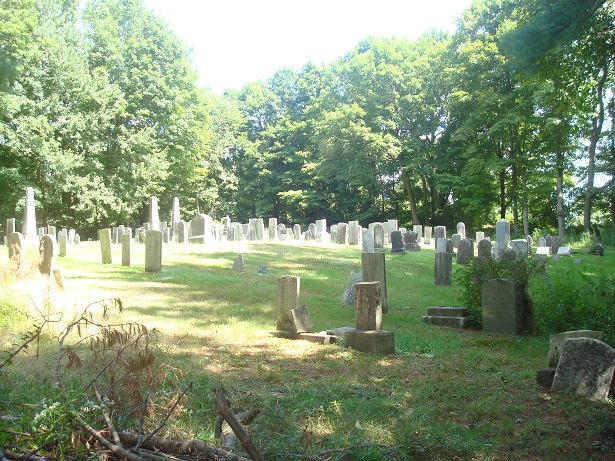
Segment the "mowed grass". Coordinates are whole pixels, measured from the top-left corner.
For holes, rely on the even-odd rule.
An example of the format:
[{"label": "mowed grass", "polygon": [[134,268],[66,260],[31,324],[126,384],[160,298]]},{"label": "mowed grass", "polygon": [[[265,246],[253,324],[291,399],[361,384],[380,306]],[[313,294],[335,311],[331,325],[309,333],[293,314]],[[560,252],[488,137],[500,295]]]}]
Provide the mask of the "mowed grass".
[{"label": "mowed grass", "polygon": [[[69,257],[57,259],[65,280],[66,292],[57,292],[51,283],[53,306],[66,312],[66,317],[98,299],[120,296],[126,310],[109,321],[134,321],[156,330],[159,361],[175,371],[177,391],[194,384],[181,413],[168,425],[166,434],[178,438],[198,438],[214,444],[214,388],[224,385],[235,410],[260,409],[260,414],[247,428],[266,460],[290,460],[308,456],[339,460],[369,459],[418,460],[600,460],[615,459],[615,448],[609,434],[615,433],[615,408],[612,401],[596,402],[573,395],[553,393],[535,384],[535,371],[546,366],[549,338],[497,336],[476,331],[439,328],[423,324],[420,318],[431,305],[459,305],[459,286],[443,287],[433,285],[433,248],[401,256],[386,254],[389,313],[384,316],[383,329],[395,331],[395,355],[363,354],[347,348],[342,344],[326,345],[281,339],[272,334],[277,320],[277,277],[291,274],[301,278],[301,302],[308,305],[316,331],[354,325],[354,309],[339,302],[350,271],[360,269],[360,247],[302,243],[257,243],[235,242],[206,245],[164,245],[162,273],[144,273],[144,245],[132,245],[132,267],[121,267],[121,245],[114,246],[113,265],[102,265],[98,242],[83,242],[69,247]],[[14,366],[0,370],[0,408],[4,414],[16,410],[9,402],[55,397],[49,356],[28,354],[17,358]],[[613,269],[615,261],[608,250],[605,258],[583,257],[583,265],[575,266],[570,258],[552,264],[552,273],[563,270],[581,270],[590,275]],[[18,324],[4,328],[1,349],[8,349],[18,330]],[[243,253],[247,268],[242,274],[232,269],[234,258]],[[44,289],[47,281],[39,279],[34,289]],[[268,273],[260,275],[257,266],[265,264]]]}]

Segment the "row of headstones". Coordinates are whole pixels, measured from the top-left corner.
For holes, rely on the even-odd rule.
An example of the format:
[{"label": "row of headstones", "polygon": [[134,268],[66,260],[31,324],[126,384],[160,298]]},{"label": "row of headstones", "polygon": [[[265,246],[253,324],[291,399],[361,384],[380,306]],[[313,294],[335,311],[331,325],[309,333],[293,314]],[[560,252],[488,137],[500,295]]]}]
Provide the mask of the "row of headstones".
[{"label": "row of headstones", "polygon": [[[38,228],[37,232],[38,240],[40,241],[44,235],[48,234],[53,235],[59,244],[62,238],[66,239],[66,244],[78,244],[80,241],[80,237],[76,230],[71,228],[64,228],[56,232],[56,226],[49,226]],[[9,218],[6,222],[6,226],[7,232],[4,238],[6,246],[8,244],[8,237],[16,231],[16,218]],[[23,232],[20,234],[24,235]]]},{"label": "row of headstones", "polygon": [[[141,242],[145,243],[145,272],[160,272],[162,269],[162,257],[163,233],[159,230],[143,230],[139,232],[139,238]],[[101,229],[98,233],[98,237],[100,244],[102,264],[113,264],[112,249],[112,229]],[[132,243],[133,239],[130,231],[121,235],[122,253],[122,266],[130,267],[132,263],[131,259],[132,253]]]}]

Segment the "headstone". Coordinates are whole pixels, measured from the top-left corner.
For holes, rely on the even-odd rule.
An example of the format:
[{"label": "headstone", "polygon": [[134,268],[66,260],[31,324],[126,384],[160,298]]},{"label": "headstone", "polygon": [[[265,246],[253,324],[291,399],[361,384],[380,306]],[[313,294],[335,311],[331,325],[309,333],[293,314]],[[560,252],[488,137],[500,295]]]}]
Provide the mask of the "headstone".
[{"label": "headstone", "polygon": [[313,328],[313,322],[312,322],[307,304],[305,304],[300,307],[297,307],[291,310],[291,316],[294,329],[295,332],[300,333],[312,332]]},{"label": "headstone", "polygon": [[261,218],[257,218],[256,223],[256,239],[259,241],[263,241],[264,239],[265,230],[264,225],[264,220]]},{"label": "headstone", "polygon": [[235,241],[235,227],[232,223],[226,230],[227,234],[227,241],[231,242],[234,241]]},{"label": "headstone", "polygon": [[502,279],[496,279],[485,282],[481,287],[482,295],[482,317],[483,331],[493,333],[509,335],[518,335],[530,331],[529,320],[525,318],[523,292],[521,286],[514,281]]},{"label": "headstone", "polygon": [[405,232],[403,235],[404,245],[404,249],[411,252],[416,252],[421,250],[421,247],[417,241],[419,235],[413,231],[411,232]]},{"label": "headstone", "polygon": [[434,281],[434,285],[445,286],[451,286],[452,262],[453,254],[446,252],[439,252],[435,254]]},{"label": "headstone", "polygon": [[560,246],[557,251],[557,255],[562,256],[571,256],[572,252],[571,251],[571,247],[567,246]]},{"label": "headstone", "polygon": [[257,240],[256,228],[257,224],[257,219],[255,218],[250,218],[248,224],[248,233],[247,231],[248,239],[249,241],[253,241]]},{"label": "headstone", "polygon": [[[63,234],[61,234],[58,239],[59,254],[59,257],[65,257],[67,256],[67,252],[68,236]],[[54,234],[50,234],[48,235],[52,235]]]},{"label": "headstone", "polygon": [[374,249],[377,250],[384,250],[384,227],[382,223],[376,222],[378,223],[374,223],[373,229],[374,235]]},{"label": "headstone", "polygon": [[152,229],[158,230],[160,227],[159,213],[158,206],[158,200],[156,196],[151,196],[149,200],[149,228]]},{"label": "headstone", "polygon": [[337,243],[338,227],[338,226],[339,225],[335,224],[330,227],[330,238],[332,243]]},{"label": "headstone", "polygon": [[356,271],[352,270],[350,274],[341,298],[341,304],[345,305],[354,306],[355,304],[355,288],[356,284],[362,281],[362,270]]},{"label": "headstone", "polygon": [[417,243],[421,243],[423,239],[423,226],[421,225],[413,225],[413,232],[416,233],[417,237]]},{"label": "headstone", "polygon": [[561,238],[558,236],[555,236],[551,237],[551,254],[556,255],[561,245]]},{"label": "headstone", "polygon": [[348,244],[351,245],[358,245],[359,243],[359,235],[360,229],[359,222],[357,221],[349,221],[348,226]]},{"label": "headstone", "polygon": [[427,308],[427,315],[421,317],[423,322],[431,325],[448,327],[453,328],[459,328],[463,329],[467,327],[469,322],[468,319],[469,311],[467,307],[459,306],[432,306]]},{"label": "headstone", "polygon": [[122,252],[122,266],[131,267],[131,259],[132,241],[131,234],[125,233],[121,236]]},{"label": "headstone", "polygon": [[111,236],[111,229],[102,229],[98,231],[98,233],[100,244],[101,254],[102,260],[102,264],[112,264]]},{"label": "headstone", "polygon": [[389,221],[388,219],[389,229],[389,233],[394,231],[399,230],[398,225],[398,220],[396,219],[390,219]]},{"label": "headstone", "polygon": [[346,223],[338,223],[337,239],[336,242],[338,244],[346,244],[348,240],[348,224]]},{"label": "headstone", "polygon": [[172,223],[176,223],[180,221],[181,220],[180,213],[180,207],[179,200],[178,196],[173,198],[171,216],[171,221]]},{"label": "headstone", "polygon": [[309,240],[315,240],[316,238],[316,224],[314,223],[310,223],[308,227],[309,236]]},{"label": "headstone", "polygon": [[388,312],[387,297],[387,285],[386,278],[385,255],[384,253],[362,253],[361,257],[362,265],[362,282],[380,282],[380,289],[382,309],[383,313]]},{"label": "headstone", "polygon": [[55,236],[46,233],[41,239],[39,245],[39,269],[40,273],[49,276],[51,275],[56,266],[57,246]]},{"label": "headstone", "polygon": [[233,270],[241,272],[245,272],[245,265],[244,258],[242,254],[238,254],[235,259],[234,262],[233,266]]},{"label": "headstone", "polygon": [[163,243],[169,243],[171,234],[171,228],[167,226],[166,225],[162,231],[163,237]]},{"label": "headstone", "polygon": [[544,237],[540,237],[538,240],[537,247],[546,247],[546,239]]},{"label": "headstone", "polygon": [[51,235],[56,236],[56,227],[54,226],[47,226],[47,231],[46,233]]},{"label": "headstone", "polygon": [[591,254],[600,256],[604,256],[604,248],[602,244],[600,242],[593,246],[593,247],[589,252],[588,250],[588,254]]},{"label": "headstone", "polygon": [[234,236],[235,241],[243,241],[244,237],[243,230],[243,225],[240,223],[235,223],[234,226],[235,227]]},{"label": "headstone", "polygon": [[384,230],[384,234],[385,244],[386,246],[386,242],[390,240],[390,234],[391,230],[390,227],[390,223],[387,221],[386,221],[382,223]]},{"label": "headstone", "polygon": [[466,238],[466,232],[465,223],[461,222],[460,221],[457,225],[457,234],[461,235],[460,236],[460,240],[462,240]]},{"label": "headstone", "polygon": [[321,219],[316,221],[315,226],[316,224],[316,240],[320,242],[326,241],[327,228],[326,219]]},{"label": "headstone", "polygon": [[548,354],[548,367],[556,368],[559,361],[564,343],[567,339],[578,338],[592,338],[600,341],[604,341],[604,332],[591,330],[576,330],[572,331],[569,331],[556,334],[550,336],[550,346]]},{"label": "headstone", "polygon": [[300,240],[301,232],[301,228],[300,224],[294,224],[293,229],[293,233],[295,241],[296,240]]},{"label": "headstone", "polygon": [[447,239],[446,242],[446,252],[454,255],[454,245],[452,239]]},{"label": "headstone", "polygon": [[512,250],[514,254],[516,259],[528,259],[528,243],[526,239],[516,239],[511,241]]},{"label": "headstone", "polygon": [[485,235],[483,231],[477,231],[475,235],[475,241],[478,242],[479,242],[485,238]]},{"label": "headstone", "polygon": [[404,244],[401,232],[397,230],[391,232],[391,253],[398,254],[405,254]]},{"label": "headstone", "polygon": [[[7,221],[6,225],[7,227],[7,232],[6,234],[8,238],[14,231],[15,233],[15,218],[8,218]],[[22,236],[23,238],[23,233]]]},{"label": "headstone", "polygon": [[536,255],[549,255],[550,253],[550,247],[542,246],[538,246],[536,250],[535,256]]},{"label": "headstone", "polygon": [[534,241],[532,236],[530,235],[526,235],[525,239],[526,239],[528,246],[528,250],[530,254],[534,245]]},{"label": "headstone", "polygon": [[257,268],[256,270],[260,275],[267,274],[268,270],[266,266],[262,264],[260,264]]},{"label": "headstone", "polygon": [[462,239],[462,238],[461,234],[453,234],[451,237],[451,239],[453,243],[453,248],[458,248],[459,243]]},{"label": "headstone", "polygon": [[360,330],[382,330],[382,310],[380,282],[361,282],[356,284],[355,313],[355,327]]},{"label": "headstone", "polygon": [[470,239],[462,239],[459,243],[456,261],[457,264],[465,265],[470,264],[472,258],[474,254],[473,243]]},{"label": "headstone", "polygon": [[496,236],[494,250],[494,255],[497,260],[509,249],[510,237],[510,223],[505,219],[501,219],[496,222]]},{"label": "headstone", "polygon": [[477,257],[480,258],[491,258],[492,256],[492,247],[490,239],[485,238],[479,241],[477,249]]},{"label": "headstone", "polygon": [[75,233],[74,236],[74,242],[75,244],[79,244],[80,242],[80,235],[77,233]]},{"label": "headstone", "polygon": [[7,241],[8,251],[8,256],[10,260],[14,260],[21,267],[25,260],[25,240],[23,236],[20,232],[12,232],[8,237]]},{"label": "headstone", "polygon": [[425,226],[424,231],[424,236],[423,243],[426,245],[430,245],[431,243],[431,239],[433,228],[430,226]]},{"label": "headstone", "polygon": [[268,230],[269,240],[272,241],[277,241],[278,239],[278,227],[277,218],[269,218],[269,223]]},{"label": "headstone", "polygon": [[436,226],[434,229],[434,233],[435,245],[436,249],[438,246],[438,240],[441,239],[445,239],[446,241],[446,230],[445,226]]},{"label": "headstone", "polygon": [[577,393],[586,397],[601,400],[607,399],[615,368],[615,350],[603,342],[593,338],[574,338],[565,340],[559,360],[551,389],[552,391]]},{"label": "headstone", "polygon": [[447,240],[444,238],[439,238],[435,240],[436,244],[435,249],[436,253],[446,253],[447,251]]},{"label": "headstone", "polygon": [[283,276],[278,278],[278,305],[277,330],[282,331],[295,331],[291,311],[299,306],[300,287],[300,278],[291,276]]},{"label": "headstone", "polygon": [[145,272],[156,273],[162,271],[162,233],[158,230],[146,230],[145,255]]},{"label": "headstone", "polygon": [[374,238],[372,230],[363,228],[362,231],[362,253],[374,253]]},{"label": "headstone", "polygon": [[182,220],[177,223],[177,241],[178,243],[183,244],[188,243],[188,236],[187,223]]},{"label": "headstone", "polygon": [[211,241],[212,231],[212,219],[209,215],[203,214],[198,214],[192,219],[191,224],[190,237],[204,237],[200,240],[189,240],[192,242],[194,241],[201,242]]},{"label": "headstone", "polygon": [[26,187],[26,197],[23,217],[22,232],[21,232],[25,240],[35,240],[38,236],[37,231],[35,211],[34,192],[32,187]]}]

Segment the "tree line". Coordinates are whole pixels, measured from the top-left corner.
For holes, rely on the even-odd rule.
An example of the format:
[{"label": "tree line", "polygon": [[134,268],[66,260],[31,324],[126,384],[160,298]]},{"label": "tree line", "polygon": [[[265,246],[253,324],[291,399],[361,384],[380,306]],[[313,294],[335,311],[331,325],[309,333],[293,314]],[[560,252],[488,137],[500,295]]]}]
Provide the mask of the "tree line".
[{"label": "tree line", "polygon": [[276,217],[282,222],[306,224],[322,217],[334,222],[356,219],[364,223],[395,217],[403,223],[447,225],[463,220],[469,228],[478,228],[504,217],[512,221],[514,232],[529,234],[536,228],[563,235],[567,227],[592,232],[615,225],[615,116],[613,66],[615,10],[612,3],[593,0],[477,0],[460,16],[455,32],[429,31],[415,40],[368,37],[330,65],[307,63],[300,69],[282,68],[268,79],[217,95],[199,86],[188,51],[166,22],[145,7],[142,0],[52,0],[0,0],[0,184],[0,216],[13,217],[23,204],[26,185],[36,188],[38,222],[89,229],[118,224],[136,225],[147,218],[148,197],[158,196],[163,219],[170,219],[172,197],[180,197],[184,219],[199,211],[244,222],[251,217]]}]

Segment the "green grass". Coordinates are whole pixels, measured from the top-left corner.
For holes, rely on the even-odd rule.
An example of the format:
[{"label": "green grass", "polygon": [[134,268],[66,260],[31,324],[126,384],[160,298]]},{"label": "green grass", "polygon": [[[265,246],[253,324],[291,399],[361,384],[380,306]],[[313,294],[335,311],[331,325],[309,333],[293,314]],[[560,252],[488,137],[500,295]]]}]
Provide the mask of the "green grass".
[{"label": "green grass", "polygon": [[[262,413],[247,427],[266,460],[292,460],[308,454],[334,460],[437,460],[566,460],[615,458],[615,449],[602,439],[602,429],[615,426],[613,401],[595,402],[574,395],[556,394],[534,384],[535,371],[546,366],[548,337],[509,337],[427,326],[419,319],[430,305],[459,305],[460,287],[433,286],[433,249],[405,255],[386,255],[389,312],[384,316],[383,329],[394,331],[396,354],[388,356],[359,353],[345,347],[279,339],[270,333],[276,326],[277,278],[284,275],[301,276],[301,303],[308,304],[316,331],[354,324],[354,309],[339,303],[349,272],[360,267],[360,248],[311,244],[245,243],[164,246],[162,273],[150,274],[143,272],[144,245],[133,245],[133,267],[121,267],[121,246],[114,246],[114,265],[102,266],[97,241],[69,247],[69,256],[58,260],[67,290],[62,294],[40,277],[30,289],[49,293],[55,309],[64,309],[65,318],[97,299],[121,296],[126,311],[109,321],[135,321],[157,330],[157,355],[165,374],[159,385],[163,394],[171,397],[191,381],[194,389],[166,429],[166,436],[202,439],[214,445],[213,429],[215,419],[214,388],[224,385],[235,410],[258,408]],[[0,420],[0,431],[3,425],[19,432],[41,431],[30,422],[39,409],[20,404],[59,400],[53,374],[54,330],[50,330],[37,358],[31,351],[16,358],[13,366],[0,369],[0,413],[12,417]],[[554,277],[564,269],[593,275],[613,273],[615,266],[611,247],[604,258],[584,256],[582,266],[573,265],[572,259],[563,259],[549,267]],[[1,350],[9,350],[29,321],[20,320],[3,327]],[[41,439],[4,436],[0,433],[0,443],[39,444]],[[241,274],[231,269],[236,254],[243,253],[247,270]],[[262,263],[269,271],[261,276],[255,270]],[[69,443],[59,435],[56,445]]]}]

